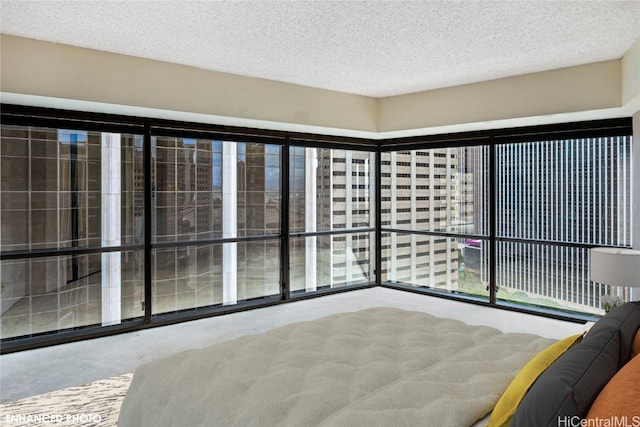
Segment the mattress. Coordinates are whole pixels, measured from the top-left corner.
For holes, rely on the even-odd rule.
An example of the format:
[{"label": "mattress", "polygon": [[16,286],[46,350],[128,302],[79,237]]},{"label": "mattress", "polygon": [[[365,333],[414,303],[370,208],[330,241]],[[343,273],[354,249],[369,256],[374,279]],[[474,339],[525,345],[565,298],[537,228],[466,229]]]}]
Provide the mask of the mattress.
[{"label": "mattress", "polygon": [[555,341],[530,334],[504,333],[492,327],[468,325],[457,320],[435,317],[426,313],[385,307],[333,315],[313,321],[294,323],[257,335],[245,336],[203,349],[185,351],[140,367],[136,371],[120,411],[119,426],[364,426],[469,426],[490,412],[501,394],[518,371],[537,353]]}]

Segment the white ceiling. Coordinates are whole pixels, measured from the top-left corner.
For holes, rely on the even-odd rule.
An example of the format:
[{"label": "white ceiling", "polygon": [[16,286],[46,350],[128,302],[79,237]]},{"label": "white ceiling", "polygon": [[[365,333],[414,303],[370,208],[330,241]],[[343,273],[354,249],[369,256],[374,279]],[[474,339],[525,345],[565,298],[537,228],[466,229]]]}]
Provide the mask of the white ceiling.
[{"label": "white ceiling", "polygon": [[620,58],[640,36],[640,1],[557,1],[553,0],[471,1],[215,1],[166,0],[162,1],[27,1],[1,0],[1,22],[2,33],[189,65],[202,68],[376,97],[384,97],[612,59]]}]

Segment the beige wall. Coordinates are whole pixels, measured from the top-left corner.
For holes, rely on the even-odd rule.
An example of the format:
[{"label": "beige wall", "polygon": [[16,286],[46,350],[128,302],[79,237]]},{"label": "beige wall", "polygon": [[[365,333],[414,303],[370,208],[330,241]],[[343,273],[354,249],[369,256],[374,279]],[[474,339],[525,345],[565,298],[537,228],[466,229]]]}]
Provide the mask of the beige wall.
[{"label": "beige wall", "polygon": [[634,103],[635,112],[640,110],[640,38],[634,44],[627,52],[622,59],[622,104]]},{"label": "beige wall", "polygon": [[[640,110],[640,39],[621,59],[411,94],[379,99],[205,70],[186,66],[11,36],[2,35],[0,89],[3,93],[3,101],[146,116],[149,109],[163,113],[154,117],[353,136],[376,139],[436,133],[626,116]],[[114,111],[108,106],[126,106],[130,109]]]},{"label": "beige wall", "polygon": [[414,128],[426,128],[464,123],[471,123],[583,111],[620,107],[621,93],[621,65],[619,60],[609,61],[550,71],[518,76],[382,99],[379,107],[379,130],[383,132]]},{"label": "beige wall", "polygon": [[3,92],[115,104],[257,120],[366,131],[376,131],[376,99],[367,97],[211,71],[163,62],[11,36],[1,35],[1,88]]}]

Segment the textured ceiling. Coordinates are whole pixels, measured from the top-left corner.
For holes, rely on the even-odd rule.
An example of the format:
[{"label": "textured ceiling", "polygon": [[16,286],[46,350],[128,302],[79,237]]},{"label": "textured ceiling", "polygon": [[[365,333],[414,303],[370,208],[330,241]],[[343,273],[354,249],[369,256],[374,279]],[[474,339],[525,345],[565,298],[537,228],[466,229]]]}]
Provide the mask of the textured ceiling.
[{"label": "textured ceiling", "polygon": [[612,59],[620,58],[640,36],[640,0],[628,1],[526,1],[241,1],[1,1],[1,22],[2,33],[189,65],[202,68],[376,97],[382,97],[462,84]]}]

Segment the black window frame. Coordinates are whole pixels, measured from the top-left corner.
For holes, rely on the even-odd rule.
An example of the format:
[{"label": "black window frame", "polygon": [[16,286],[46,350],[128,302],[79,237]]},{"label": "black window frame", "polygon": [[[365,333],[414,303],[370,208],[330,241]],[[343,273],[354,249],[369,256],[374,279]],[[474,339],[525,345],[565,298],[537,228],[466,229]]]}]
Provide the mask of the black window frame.
[{"label": "black window frame", "polygon": [[[583,322],[593,317],[498,303],[495,292],[496,252],[498,242],[514,242],[519,240],[496,236],[496,145],[537,140],[623,135],[633,135],[631,117],[558,124],[379,140],[350,137],[227,126],[143,117],[5,104],[0,104],[1,125],[8,125],[76,129],[92,131],[130,133],[144,135],[144,243],[105,248],[90,247],[53,250],[11,251],[0,251],[0,260],[131,250],[143,250],[145,259],[144,274],[145,313],[143,318],[113,326],[89,326],[1,340],[1,354],[127,332],[274,305],[335,293],[380,286],[473,303],[485,306],[541,315],[558,319]],[[382,282],[382,234],[386,232],[407,232],[401,229],[396,230],[382,225],[381,193],[382,187],[382,152],[469,146],[484,145],[489,146],[489,235],[481,237],[490,245],[490,292],[488,301]],[[276,235],[239,237],[231,239],[211,239],[200,241],[152,243],[151,238],[151,166],[151,137],[162,135],[272,144],[277,143],[280,147],[281,181],[280,232]],[[174,313],[152,316],[151,297],[151,252],[153,248],[266,240],[278,239],[280,243],[281,294],[253,301],[243,301],[231,306],[219,306],[186,310]],[[370,205],[370,215],[375,218],[373,227],[338,229],[314,232],[289,232],[289,155],[291,146],[363,151],[375,153],[375,173],[371,177],[375,190],[375,198]],[[370,261],[375,263],[374,279],[367,283],[295,295],[291,294],[289,278],[290,238],[365,232],[375,235],[375,250]],[[445,238],[478,237],[474,235],[434,232],[419,232],[431,236]]]}]

